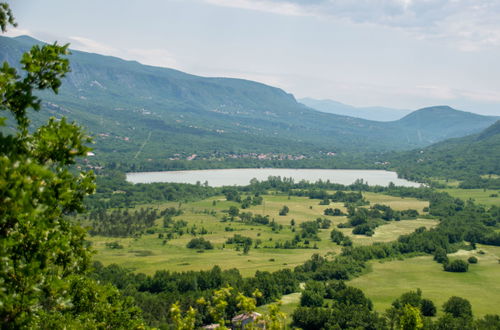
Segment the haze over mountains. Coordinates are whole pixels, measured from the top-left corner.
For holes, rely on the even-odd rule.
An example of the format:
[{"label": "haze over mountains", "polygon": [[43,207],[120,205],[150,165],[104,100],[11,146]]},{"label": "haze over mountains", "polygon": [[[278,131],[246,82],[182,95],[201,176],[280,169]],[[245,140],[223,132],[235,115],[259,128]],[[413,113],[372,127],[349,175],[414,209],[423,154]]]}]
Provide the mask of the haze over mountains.
[{"label": "haze over mountains", "polygon": [[[231,154],[272,152],[277,153],[320,155],[330,152],[343,153],[374,151],[402,150],[425,146],[448,138],[457,137],[478,132],[494,123],[499,117],[479,115],[460,111],[444,106],[421,109],[395,121],[381,122],[316,111],[296,101],[294,97],[281,89],[242,79],[201,77],[170,69],[143,65],[137,62],[73,50],[70,59],[72,71],[65,79],[59,95],[44,94],[44,106],[52,116],[64,115],[83,125],[95,135],[97,156],[106,154],[109,159],[119,155],[134,159],[154,159],[193,154],[216,157]],[[26,36],[12,38],[0,37],[0,60],[15,64],[20,54],[39,41]],[[35,119],[45,119],[47,111],[36,114]]]},{"label": "haze over mountains", "polygon": [[413,111],[410,110],[395,109],[386,107],[378,107],[374,106],[370,107],[357,107],[328,99],[320,100],[312,98],[303,98],[298,100],[299,102],[309,107],[323,112],[360,118],[376,121],[394,121],[400,119]]}]

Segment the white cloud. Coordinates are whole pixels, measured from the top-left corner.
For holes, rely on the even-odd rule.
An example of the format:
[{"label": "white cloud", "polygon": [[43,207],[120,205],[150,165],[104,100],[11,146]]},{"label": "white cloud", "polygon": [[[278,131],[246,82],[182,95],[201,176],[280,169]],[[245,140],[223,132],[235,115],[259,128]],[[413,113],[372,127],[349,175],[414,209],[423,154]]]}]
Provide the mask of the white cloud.
[{"label": "white cloud", "polygon": [[33,35],[33,34],[30,30],[17,28],[11,28],[13,27],[9,28],[5,34],[2,35],[6,36],[13,37],[24,35]]},{"label": "white cloud", "polygon": [[167,67],[171,68],[174,67],[178,67],[179,65],[175,58],[169,51],[162,49],[128,49],[124,55],[127,58],[136,60],[143,64],[155,66]]},{"label": "white cloud", "polygon": [[117,53],[117,49],[108,45],[85,37],[76,36],[72,36],[68,38],[71,44],[70,48],[87,52],[91,52],[96,53],[107,55],[114,55]]},{"label": "white cloud", "polygon": [[405,30],[418,39],[434,39],[443,40],[452,44],[459,49],[465,51],[474,51],[489,47],[495,47],[500,46],[500,1],[496,0],[254,0],[203,0],[207,3],[220,6],[262,11],[281,15],[296,16],[315,16],[325,18],[347,20],[356,24],[372,24]]},{"label": "white cloud", "polygon": [[76,36],[67,38],[70,43],[70,48],[77,50],[119,57],[128,60],[135,60],[143,64],[170,68],[174,67],[178,67],[178,63],[170,52],[164,49],[153,49],[143,48],[145,49],[133,48],[121,49],[113,47],[107,44],[84,37]]},{"label": "white cloud", "polygon": [[267,12],[275,14],[291,16],[296,16],[309,15],[301,7],[295,4],[286,2],[276,2],[264,0],[263,1],[257,0],[204,0],[208,3],[219,6],[252,10],[256,11]]}]

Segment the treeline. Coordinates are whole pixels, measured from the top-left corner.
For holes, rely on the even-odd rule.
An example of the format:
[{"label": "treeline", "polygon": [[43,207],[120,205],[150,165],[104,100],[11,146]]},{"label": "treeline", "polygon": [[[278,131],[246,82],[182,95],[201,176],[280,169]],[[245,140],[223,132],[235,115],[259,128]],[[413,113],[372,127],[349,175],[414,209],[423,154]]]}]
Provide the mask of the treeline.
[{"label": "treeline", "polygon": [[[309,147],[298,152],[307,157],[304,159],[260,159],[247,157],[243,158],[231,158],[229,157],[238,156],[229,153],[225,156],[221,155],[212,159],[176,160],[131,161],[124,159],[120,161],[108,161],[101,164],[110,170],[116,170],[124,172],[159,171],[191,170],[212,169],[245,168],[299,168],[308,169],[312,168],[327,169],[380,169],[381,165],[375,164],[370,154],[364,153],[342,153],[335,156],[326,156],[316,151],[311,153]],[[199,151],[193,151],[199,154],[199,158],[212,156],[201,153]],[[297,149],[293,149],[293,153],[297,155]]]},{"label": "treeline", "polygon": [[89,213],[87,219],[91,225],[89,232],[90,235],[99,235],[117,237],[123,237],[132,236],[141,233],[146,229],[154,226],[155,220],[164,215],[156,209],[149,208],[132,211],[127,209],[120,209],[109,212],[104,209],[94,210]]},{"label": "treeline", "polygon": [[150,326],[159,327],[168,327],[173,321],[169,312],[172,305],[178,303],[182,310],[187,310],[190,306],[197,307],[196,320],[196,326],[215,322],[208,310],[199,304],[200,298],[209,301],[215,290],[229,286],[235,289],[230,297],[226,317],[230,320],[239,310],[236,301],[237,292],[241,292],[247,296],[252,296],[253,292],[257,289],[263,294],[257,298],[257,305],[269,303],[279,299],[282,295],[299,291],[299,281],[291,270],[287,269],[277,271],[272,273],[257,271],[254,277],[243,278],[237,269],[222,270],[217,266],[207,271],[172,272],[166,271],[158,271],[152,276],[137,274],[116,265],[104,266],[97,261],[94,265],[93,278],[102,282],[114,284],[126,296],[133,297],[137,305],[142,309],[144,319]]},{"label": "treeline", "polygon": [[90,210],[95,209],[126,208],[141,204],[169,201],[192,201],[207,198],[219,193],[218,189],[199,184],[195,185],[175,183],[163,183],[131,184],[125,180],[125,174],[115,171],[109,171],[97,176],[96,189],[96,194],[85,197],[85,202],[86,208]]}]

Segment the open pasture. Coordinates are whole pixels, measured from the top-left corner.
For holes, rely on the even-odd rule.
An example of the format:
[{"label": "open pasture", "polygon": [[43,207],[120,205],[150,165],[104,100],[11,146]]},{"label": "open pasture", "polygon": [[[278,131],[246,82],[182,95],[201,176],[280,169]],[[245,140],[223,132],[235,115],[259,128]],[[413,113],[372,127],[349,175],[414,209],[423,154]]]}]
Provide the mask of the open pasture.
[{"label": "open pasture", "polygon": [[478,204],[482,204],[487,206],[500,205],[500,191],[496,190],[484,189],[469,189],[451,188],[446,189],[442,189],[440,190],[446,192],[454,197],[461,199],[465,201],[471,199],[472,199]]},{"label": "open pasture", "polygon": [[[194,236],[186,234],[164,242],[158,235],[162,228],[162,219],[156,221],[156,233],[145,234],[137,238],[126,238],[95,236],[89,237],[97,253],[94,258],[105,264],[115,263],[139,272],[151,274],[158,270],[182,271],[211,269],[214,265],[220,265],[223,269],[238,268],[244,276],[253,275],[257,270],[266,271],[273,271],[284,268],[292,268],[303,263],[315,253],[324,254],[339,254],[341,247],[330,241],[330,232],[337,224],[347,221],[345,216],[336,217],[323,215],[324,208],[332,207],[347,211],[341,202],[328,205],[319,205],[319,200],[285,195],[264,195],[263,205],[252,206],[239,212],[250,212],[254,214],[269,215],[270,219],[283,226],[280,231],[272,231],[271,226],[256,224],[245,224],[238,221],[221,221],[230,206],[240,207],[238,203],[225,200],[225,196],[218,196],[195,202],[183,203],[165,203],[146,206],[162,209],[169,207],[181,208],[184,214],[174,217],[175,220],[185,220],[188,224],[187,228],[194,226],[198,229],[204,228],[208,233],[202,236],[214,245],[214,249],[201,252],[193,249],[189,249],[185,246]],[[344,233],[351,236],[355,244],[366,244],[394,240],[400,235],[409,233],[422,226],[431,227],[436,224],[436,220],[418,219],[392,222],[377,228],[373,237],[353,235],[350,228],[342,229]],[[276,242],[282,242],[293,239],[300,230],[300,223],[314,220],[319,217],[331,219],[332,226],[319,232],[320,241],[311,241],[308,249],[275,249]],[[427,202],[409,198],[401,198],[378,194],[366,194],[367,199],[372,203],[386,204],[397,209],[413,208],[420,212]],[[237,234],[261,241],[258,249],[252,246],[247,256],[241,251],[237,251],[233,245],[225,244],[226,240]],[[111,242],[117,242],[124,247],[120,249],[109,249],[105,244]],[[285,216],[279,216],[279,211],[286,204],[291,211]],[[290,224],[292,218],[295,222],[295,233]]]},{"label": "open pasture", "polygon": [[[452,296],[464,297],[471,302],[474,315],[479,316],[498,313],[498,306],[500,306],[500,283],[498,279],[500,275],[500,247],[478,245],[477,251],[461,251],[449,255],[450,259],[460,258],[465,260],[470,256],[476,256],[479,260],[478,264],[469,265],[469,271],[465,273],[453,273],[443,271],[442,265],[434,261],[431,256],[425,256],[393,261],[371,261],[372,271],[368,273],[350,281],[350,285],[360,288],[372,300],[377,311],[383,312],[390,307],[391,303],[403,293],[411,290],[422,289],[424,298],[433,300],[440,314],[442,304]],[[486,254],[478,254],[479,250],[483,250]]]}]

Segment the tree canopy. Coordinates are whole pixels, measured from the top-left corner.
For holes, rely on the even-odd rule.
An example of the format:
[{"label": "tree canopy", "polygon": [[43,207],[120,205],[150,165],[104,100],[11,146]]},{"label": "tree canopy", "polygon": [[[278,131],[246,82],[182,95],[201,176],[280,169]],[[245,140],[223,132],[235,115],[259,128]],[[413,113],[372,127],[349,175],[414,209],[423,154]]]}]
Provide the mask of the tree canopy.
[{"label": "tree canopy", "polygon": [[[53,118],[40,127],[31,127],[28,114],[30,110],[39,111],[41,107],[41,99],[36,95],[45,90],[57,93],[62,79],[69,70],[68,45],[61,46],[56,43],[34,46],[20,58],[21,72],[5,62],[0,68],[0,262],[0,323],[7,328],[38,327],[58,324],[77,328],[85,325],[94,327],[126,325],[133,328],[142,325],[138,311],[128,300],[123,300],[115,288],[101,285],[84,276],[90,261],[91,252],[84,239],[85,231],[67,219],[67,215],[83,211],[83,198],[94,191],[94,174],[90,172],[81,172],[74,167],[77,157],[86,155],[90,148],[86,145],[91,140],[77,124]],[[0,27],[4,33],[9,25],[15,24],[11,10],[6,3],[0,3]],[[6,126],[9,120],[13,121],[9,131]]]}]

